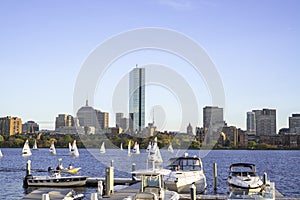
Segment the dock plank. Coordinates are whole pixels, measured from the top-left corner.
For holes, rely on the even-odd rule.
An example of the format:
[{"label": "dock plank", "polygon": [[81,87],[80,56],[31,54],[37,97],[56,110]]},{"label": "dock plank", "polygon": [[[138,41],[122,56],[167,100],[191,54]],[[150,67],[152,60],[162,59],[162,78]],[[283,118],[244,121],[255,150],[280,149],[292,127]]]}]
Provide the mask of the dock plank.
[{"label": "dock plank", "polygon": [[40,189],[35,190],[27,195],[21,200],[41,200],[43,194],[47,194],[48,193],[51,200],[61,200],[72,190],[70,189],[54,189],[56,190],[44,188],[40,188]]}]

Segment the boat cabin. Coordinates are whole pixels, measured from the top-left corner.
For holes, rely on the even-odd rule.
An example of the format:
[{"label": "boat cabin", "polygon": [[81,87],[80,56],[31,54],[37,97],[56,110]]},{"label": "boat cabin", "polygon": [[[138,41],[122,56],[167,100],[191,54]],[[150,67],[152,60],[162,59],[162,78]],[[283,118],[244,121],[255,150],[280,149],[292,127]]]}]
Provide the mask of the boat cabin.
[{"label": "boat cabin", "polygon": [[202,170],[202,163],[200,159],[196,157],[179,157],[175,158],[171,158],[169,161],[170,163],[168,166],[169,169],[173,171],[181,170],[186,171],[198,171]]},{"label": "boat cabin", "polygon": [[245,177],[249,176],[252,177],[256,176],[256,166],[254,164],[246,163],[234,163],[236,164],[232,164],[230,167],[229,175],[232,176],[240,176]]},{"label": "boat cabin", "polygon": [[163,173],[159,172],[149,171],[138,171],[133,173],[136,174],[140,176],[141,178],[141,184],[140,191],[139,193],[135,195],[135,200],[140,199],[164,199],[165,191],[165,187],[163,179]]}]

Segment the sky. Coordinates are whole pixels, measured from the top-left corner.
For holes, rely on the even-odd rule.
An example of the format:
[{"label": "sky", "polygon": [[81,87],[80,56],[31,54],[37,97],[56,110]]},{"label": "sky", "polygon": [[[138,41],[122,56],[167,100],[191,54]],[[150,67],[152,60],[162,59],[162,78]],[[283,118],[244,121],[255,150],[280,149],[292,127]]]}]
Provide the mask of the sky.
[{"label": "sky", "polygon": [[[201,46],[212,61],[222,81],[225,96],[224,117],[228,125],[232,125],[246,129],[246,112],[256,109],[268,108],[277,109],[277,130],[288,126],[288,118],[293,113],[300,113],[300,89],[300,61],[299,57],[300,47],[300,18],[299,14],[300,2],[296,0],[227,0],[223,1],[211,0],[194,0],[110,1],[36,0],[17,1],[13,0],[8,1],[2,0],[0,4],[0,79],[1,91],[0,116],[14,116],[21,117],[23,122],[33,120],[39,123],[41,129],[54,129],[55,118],[59,113],[76,114],[73,104],[76,82],[84,64],[94,50],[106,41],[115,36],[131,30],[153,27],[175,31],[190,38]],[[158,50],[145,49],[123,55],[108,66],[104,75],[98,79],[96,92],[85,95],[93,107],[110,113],[110,126],[114,126],[114,112],[127,112],[127,97],[117,95],[126,95],[125,89],[129,71],[137,64],[151,71],[151,66],[163,66],[187,82],[195,96],[197,116],[192,116],[192,126],[202,126],[202,108],[213,103],[204,77],[197,75],[190,64],[178,56]],[[146,90],[146,123],[154,119],[160,130],[181,130],[180,124],[185,116],[182,109],[187,102],[180,102],[178,95],[167,84],[149,84]],[[115,104],[115,99],[124,99],[123,107]],[[161,80],[173,78],[165,74],[160,74]]]}]

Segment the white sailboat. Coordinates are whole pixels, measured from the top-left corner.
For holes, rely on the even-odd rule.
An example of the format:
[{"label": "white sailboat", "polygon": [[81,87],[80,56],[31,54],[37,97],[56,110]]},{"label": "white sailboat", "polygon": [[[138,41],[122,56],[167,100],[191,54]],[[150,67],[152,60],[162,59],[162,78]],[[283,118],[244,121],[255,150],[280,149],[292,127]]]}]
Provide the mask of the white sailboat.
[{"label": "white sailboat", "polygon": [[131,156],[131,141],[129,141],[128,146],[128,156]]},{"label": "white sailboat", "polygon": [[55,155],[56,155],[56,151],[54,141],[52,141],[51,145],[49,150],[50,152],[51,153]]},{"label": "white sailboat", "polygon": [[174,150],[172,146],[172,143],[170,143],[167,150],[172,153],[174,152]]},{"label": "white sailboat", "polygon": [[35,141],[32,149],[34,150],[38,150],[37,143],[35,139]]},{"label": "white sailboat", "polygon": [[120,146],[121,151],[123,151],[123,143],[121,143]]},{"label": "white sailboat", "polygon": [[4,156],[3,155],[1,149],[0,150],[0,158]]},{"label": "white sailboat", "polygon": [[28,139],[27,139],[23,147],[22,152],[22,156],[28,156],[32,155],[30,148]]},{"label": "white sailboat", "polygon": [[157,144],[157,138],[155,137],[154,141],[148,153],[148,160],[149,160],[156,163],[161,163],[163,162],[162,157],[160,152],[159,147]]},{"label": "white sailboat", "polygon": [[133,153],[138,154],[140,154],[139,145],[136,141],[134,145],[132,152],[133,150]]},{"label": "white sailboat", "polygon": [[72,146],[71,147],[71,151],[70,151],[72,156],[78,157],[79,156],[79,152],[76,144],[76,140],[74,140]]},{"label": "white sailboat", "polygon": [[100,148],[100,153],[104,154],[106,151],[105,147],[105,143],[103,142]]}]

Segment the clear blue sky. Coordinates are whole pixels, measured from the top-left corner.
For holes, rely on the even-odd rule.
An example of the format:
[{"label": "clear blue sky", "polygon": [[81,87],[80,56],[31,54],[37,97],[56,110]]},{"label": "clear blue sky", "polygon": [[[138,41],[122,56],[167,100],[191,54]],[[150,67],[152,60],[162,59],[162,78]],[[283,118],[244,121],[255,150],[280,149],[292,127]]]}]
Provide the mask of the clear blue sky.
[{"label": "clear blue sky", "polygon": [[[253,109],[272,108],[277,109],[277,128],[288,127],[288,117],[293,113],[300,113],[300,77],[300,60],[299,56],[300,48],[300,0],[228,0],[224,1],[204,0],[194,0],[112,1],[80,1],[68,0],[40,1],[36,0],[16,1],[12,0],[8,1],[1,0],[0,5],[0,78],[1,90],[0,117],[9,115],[21,117],[23,121],[32,120],[37,121],[42,128],[54,128],[55,117],[60,113],[74,114],[73,109],[73,94],[75,82],[83,62],[98,45],[114,35],[131,29],[147,27],[160,27],[178,31],[188,36],[200,44],[214,62],[223,82],[226,98],[225,119],[229,125],[235,125],[245,129],[246,112]],[[125,62],[128,72],[137,62],[141,65],[149,63],[162,62],[164,58],[169,59],[168,55],[155,55],[148,57],[144,51],[144,59],[140,58],[139,54],[126,57],[115,64],[113,68],[117,74],[119,64],[123,66]],[[168,121],[163,129],[175,130],[178,120],[175,115],[167,113],[169,108],[164,108]],[[93,107],[110,112],[110,105],[106,102],[100,100],[105,98],[95,94]],[[202,115],[202,106],[211,104],[205,94],[203,100],[200,92],[196,95],[199,100],[200,111]],[[198,124],[191,124],[194,126],[203,124],[201,115]],[[111,112],[111,127],[115,118]],[[162,108],[169,103],[161,102]],[[114,80],[113,70],[110,78]],[[198,83],[192,83],[196,89]],[[185,76],[190,76],[187,69]],[[156,100],[153,105],[159,104]]]}]

